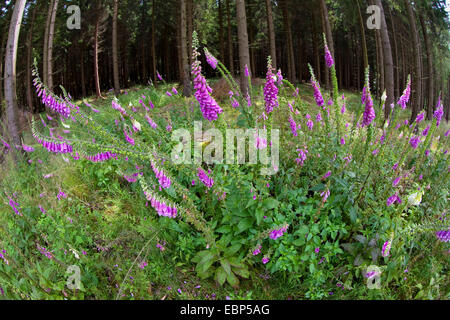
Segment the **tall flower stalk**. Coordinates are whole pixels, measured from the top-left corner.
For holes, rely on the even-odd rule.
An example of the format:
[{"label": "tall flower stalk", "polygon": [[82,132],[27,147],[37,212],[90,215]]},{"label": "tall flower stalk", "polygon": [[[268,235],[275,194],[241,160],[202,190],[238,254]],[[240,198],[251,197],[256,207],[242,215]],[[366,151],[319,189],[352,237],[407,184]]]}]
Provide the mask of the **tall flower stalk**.
[{"label": "tall flower stalk", "polygon": [[214,98],[210,94],[212,93],[212,89],[207,83],[201,72],[202,70],[200,61],[198,59],[199,54],[198,49],[198,40],[195,32],[194,31],[193,40],[193,54],[192,73],[196,98],[199,103],[202,113],[205,119],[209,121],[213,121],[217,120],[219,115],[223,112],[222,108],[218,105]]}]

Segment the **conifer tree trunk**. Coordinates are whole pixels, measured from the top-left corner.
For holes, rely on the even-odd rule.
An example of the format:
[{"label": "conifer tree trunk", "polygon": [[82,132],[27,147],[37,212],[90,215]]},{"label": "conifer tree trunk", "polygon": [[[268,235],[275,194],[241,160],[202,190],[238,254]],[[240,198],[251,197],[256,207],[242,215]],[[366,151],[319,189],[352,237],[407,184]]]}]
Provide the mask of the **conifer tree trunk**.
[{"label": "conifer tree trunk", "polygon": [[[187,31],[188,35],[187,36],[188,42],[188,46],[189,66],[189,70],[191,65],[192,67],[192,44],[193,40],[192,36],[193,32],[193,21],[194,9],[192,0],[187,0],[186,6],[187,16]],[[188,74],[189,78],[191,78],[191,74],[189,71]],[[224,52],[221,58],[222,59],[224,59],[224,55],[225,53]],[[223,48],[225,48],[225,44],[224,43],[222,44]],[[222,41],[223,43],[223,38],[222,37]]]},{"label": "conifer tree trunk", "polygon": [[[224,36],[223,16],[223,9],[222,0],[218,0],[218,12],[219,32],[219,42],[220,54],[220,58],[223,62],[225,55]],[[192,50],[191,45],[189,46],[189,50]],[[191,60],[190,63],[191,65]]]},{"label": "conifer tree trunk", "polygon": [[114,0],[113,18],[112,33],[112,44],[113,64],[113,68],[114,88],[114,92],[117,97],[120,93],[119,71],[118,50],[117,31],[118,9],[118,0]]},{"label": "conifer tree trunk", "polygon": [[369,66],[368,59],[368,55],[366,38],[364,21],[362,16],[360,4],[360,0],[355,0],[357,4],[359,16],[360,26],[361,37],[363,56],[364,66],[364,70]]},{"label": "conifer tree trunk", "polygon": [[81,82],[82,96],[84,97],[88,96],[87,95],[85,80],[85,72],[84,67],[85,69],[84,62],[84,52],[85,50],[84,43],[81,43],[80,54],[80,66]]},{"label": "conifer tree trunk", "polygon": [[433,52],[431,46],[430,40],[427,27],[424,20],[423,14],[420,14],[419,17],[420,22],[423,33],[427,57],[428,81],[427,85],[428,93],[426,107],[427,105],[427,118],[428,120],[432,119],[434,106],[434,82],[433,59]]},{"label": "conifer tree trunk", "polygon": [[191,94],[191,89],[189,73],[189,69],[187,49],[186,26],[186,0],[180,0],[181,10],[180,9],[181,15],[180,35],[181,43],[181,53],[182,75],[181,75],[183,86],[183,95],[188,98]]},{"label": "conifer tree trunk", "polygon": [[294,83],[296,80],[295,61],[293,43],[291,28],[291,23],[288,5],[289,5],[289,1],[287,0],[283,0],[282,4],[283,6],[283,16],[284,24],[286,35],[287,48],[288,62],[288,78],[290,82]]},{"label": "conifer tree trunk", "polygon": [[246,66],[250,69],[250,59],[248,38],[247,29],[246,15],[245,0],[236,0],[237,21],[239,45],[239,50],[240,72],[240,86],[242,94],[245,96],[248,94],[249,87],[248,86],[248,81],[245,75],[244,71]]},{"label": "conifer tree trunk", "polygon": [[384,63],[384,57],[383,50],[381,42],[380,31],[376,29],[375,35],[376,39],[377,59],[377,75],[378,73],[377,80],[377,98],[380,98],[385,88],[385,84]]},{"label": "conifer tree trunk", "polygon": [[30,110],[30,112],[34,112],[33,100],[32,79],[32,42],[33,28],[36,14],[37,6],[35,6],[33,10],[31,21],[30,23],[30,27],[28,31],[27,39],[26,43],[27,47],[27,75],[26,79],[27,93],[27,100],[28,110]]},{"label": "conifer tree trunk", "polygon": [[[16,0],[9,28],[7,46],[6,45],[4,85],[6,104],[6,115],[8,123],[8,127],[10,136],[14,145],[21,145],[21,134],[19,130],[18,111],[16,88],[16,72],[17,52],[20,29],[24,11],[26,0]],[[11,146],[14,151],[16,149],[12,146]],[[15,153],[13,150],[13,154],[15,158]]]},{"label": "conifer tree trunk", "polygon": [[94,68],[95,86],[97,98],[101,98],[102,97],[100,88],[99,73],[98,54],[99,56],[99,35],[100,15],[99,13],[95,23],[94,40]]},{"label": "conifer tree trunk", "polygon": [[50,90],[53,90],[54,83],[53,82],[53,43],[54,35],[55,23],[57,11],[59,0],[54,0],[52,11],[51,19],[49,28],[48,41],[47,67],[47,74],[48,72],[47,78],[48,82],[47,86],[48,86]]},{"label": "conifer tree trunk", "polygon": [[394,44],[395,60],[395,68],[394,66],[395,74],[395,90],[394,88],[395,95],[394,102],[398,100],[397,99],[400,95],[400,79],[399,68],[400,70],[399,61],[399,54],[396,31],[395,22],[392,15],[392,11],[388,6],[392,28],[392,32]]},{"label": "conifer tree trunk", "polygon": [[419,37],[414,12],[410,2],[410,0],[404,0],[407,11],[408,18],[411,32],[412,43],[414,60],[414,75],[412,78],[412,82],[413,92],[412,96],[414,96],[412,109],[411,122],[415,119],[419,112],[422,93],[421,90],[421,78],[422,74],[421,65],[420,44]]},{"label": "conifer tree trunk", "polygon": [[152,5],[152,39],[151,44],[152,50],[152,55],[153,75],[153,83],[155,87],[157,84],[157,70],[156,59],[155,40],[155,0],[153,0]]},{"label": "conifer tree trunk", "polygon": [[[379,6],[381,10],[381,24],[380,35],[382,47],[383,54],[384,70],[384,82],[386,90],[387,98],[385,106],[385,120],[387,120],[391,109],[390,107],[394,102],[394,71],[393,64],[392,51],[385,16],[384,10],[382,5],[381,0],[375,0],[375,4]],[[382,92],[384,89],[382,87]]]},{"label": "conifer tree trunk", "polygon": [[43,59],[43,82],[46,86],[48,83],[48,67],[47,63],[48,59],[48,41],[50,25],[51,20],[52,16],[52,11],[54,3],[54,0],[51,0],[48,9],[46,24],[44,35]]},{"label": "conifer tree trunk", "polygon": [[234,69],[234,60],[233,47],[232,38],[231,21],[230,4],[230,0],[226,0],[227,19],[228,25],[227,23],[228,33],[228,52],[229,66],[229,70],[232,75],[234,75],[235,74]]},{"label": "conifer tree trunk", "polygon": [[275,70],[277,70],[276,48],[275,35],[275,33],[273,19],[272,5],[271,0],[266,0],[266,6],[267,20],[269,37],[269,41],[270,53],[272,61],[272,65]]}]

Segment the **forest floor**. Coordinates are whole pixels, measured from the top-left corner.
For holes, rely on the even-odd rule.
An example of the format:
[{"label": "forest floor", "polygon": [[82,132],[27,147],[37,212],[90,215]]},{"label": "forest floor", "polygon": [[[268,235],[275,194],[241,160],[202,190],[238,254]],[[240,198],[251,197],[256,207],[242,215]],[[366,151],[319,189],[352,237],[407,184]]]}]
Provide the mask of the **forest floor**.
[{"label": "forest floor", "polygon": [[[80,265],[83,277],[87,277],[89,281],[83,281],[83,289],[73,294],[72,298],[87,299],[291,299],[305,299],[308,288],[304,287],[301,280],[276,274],[272,275],[262,270],[254,270],[254,276],[241,282],[239,289],[233,289],[228,286],[218,287],[213,280],[202,280],[198,278],[190,259],[194,256],[195,240],[190,237],[172,238],[162,230],[178,228],[170,219],[158,218],[142,197],[139,187],[126,181],[120,167],[114,161],[98,164],[83,160],[75,161],[68,157],[51,154],[36,144],[30,132],[24,132],[24,143],[35,148],[33,153],[25,154],[23,159],[15,164],[9,157],[0,167],[0,188],[3,194],[16,193],[24,211],[32,215],[37,223],[36,227],[44,237],[59,234],[60,241],[54,240],[53,253],[61,257],[77,253],[78,259],[66,263]],[[41,270],[37,267],[20,267],[49,288],[47,295],[35,291],[33,298],[45,299],[60,298],[67,293],[62,289],[65,284],[65,268],[55,263],[52,271]],[[159,98],[154,98],[155,108],[151,113],[154,118],[167,118],[167,114],[182,107],[176,103],[167,103],[164,91],[171,91],[172,84],[159,87]],[[81,105],[86,102],[98,111],[98,117],[114,119],[110,112],[113,95],[109,92],[104,100],[92,97],[76,102]],[[154,97],[148,88],[136,87],[125,90],[119,99],[122,105],[132,104],[137,107],[142,96]],[[16,228],[5,217],[12,214],[7,200],[4,196],[0,204],[0,232],[6,228]],[[310,86],[300,85],[300,93],[313,117],[317,113]],[[360,107],[360,97],[358,93],[345,92],[348,108]],[[359,294],[337,287],[332,299],[351,299]],[[287,112],[278,112],[276,123],[288,125]],[[38,260],[39,252],[23,252],[29,260]],[[190,97],[185,103],[196,107],[195,98]],[[228,100],[218,101],[226,108],[232,108]],[[380,298],[377,292],[369,292],[367,298]],[[262,86],[254,90],[262,96]],[[446,125],[439,129],[445,132],[450,126]],[[282,98],[283,102],[290,98],[286,93]],[[55,120],[49,120],[49,125],[56,125]]]}]

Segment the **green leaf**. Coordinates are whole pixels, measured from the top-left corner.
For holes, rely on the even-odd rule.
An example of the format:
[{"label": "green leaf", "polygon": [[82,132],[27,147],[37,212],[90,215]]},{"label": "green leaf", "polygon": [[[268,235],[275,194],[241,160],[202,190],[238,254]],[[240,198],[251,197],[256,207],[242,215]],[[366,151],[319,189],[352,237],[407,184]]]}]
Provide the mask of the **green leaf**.
[{"label": "green leaf", "polygon": [[358,215],[357,214],[357,208],[355,207],[351,207],[349,211],[350,219],[352,223],[356,223]]},{"label": "green leaf", "polygon": [[220,262],[223,268],[226,272],[228,274],[232,273],[231,272],[231,268],[230,263],[227,259],[221,259]]},{"label": "green leaf", "polygon": [[263,201],[263,202],[262,206],[268,210],[274,209],[274,208],[278,207],[279,203],[276,199],[272,198],[268,198]]},{"label": "green leaf", "polygon": [[237,234],[241,233],[246,230],[250,228],[252,225],[252,220],[250,219],[242,219],[239,223],[237,227],[238,228],[238,232]]},{"label": "green leaf", "polygon": [[238,243],[231,246],[232,247],[227,248],[225,252],[227,256],[231,256],[235,254],[235,253],[239,251],[239,250],[242,246],[242,244]]},{"label": "green leaf", "polygon": [[249,276],[249,272],[247,268],[245,267],[243,268],[233,268],[233,272],[240,276],[244,278],[248,278]]},{"label": "green leaf", "polygon": [[239,284],[239,279],[232,273],[231,273],[227,275],[227,282],[234,288],[238,288]]},{"label": "green leaf", "polygon": [[227,274],[223,268],[219,267],[218,267],[216,271],[215,280],[222,286],[225,282],[227,278]]}]

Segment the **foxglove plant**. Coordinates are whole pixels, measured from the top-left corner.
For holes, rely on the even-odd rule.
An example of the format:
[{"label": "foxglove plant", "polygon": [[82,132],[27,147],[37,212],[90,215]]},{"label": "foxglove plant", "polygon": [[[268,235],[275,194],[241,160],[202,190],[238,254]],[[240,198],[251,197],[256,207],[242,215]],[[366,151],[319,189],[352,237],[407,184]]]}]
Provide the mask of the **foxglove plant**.
[{"label": "foxglove plant", "polygon": [[198,41],[195,35],[193,42],[193,52],[192,56],[194,60],[192,64],[192,73],[194,85],[195,92],[195,96],[200,105],[200,108],[205,119],[209,121],[213,121],[217,120],[219,114],[220,114],[224,111],[211,96],[212,90],[210,86],[207,83],[201,72],[202,71],[200,62],[198,59],[199,54],[197,50],[198,45]]},{"label": "foxglove plant", "polygon": [[265,107],[266,114],[269,115],[273,112],[273,110],[279,106],[278,97],[278,89],[275,84],[276,80],[276,77],[273,72],[272,62],[270,56],[268,57],[267,68],[266,81],[263,93],[264,93]]},{"label": "foxglove plant", "polygon": [[402,95],[399,99],[397,103],[397,104],[401,106],[402,109],[406,109],[406,105],[409,101],[411,92],[411,78],[412,77],[408,76],[407,85]]}]

